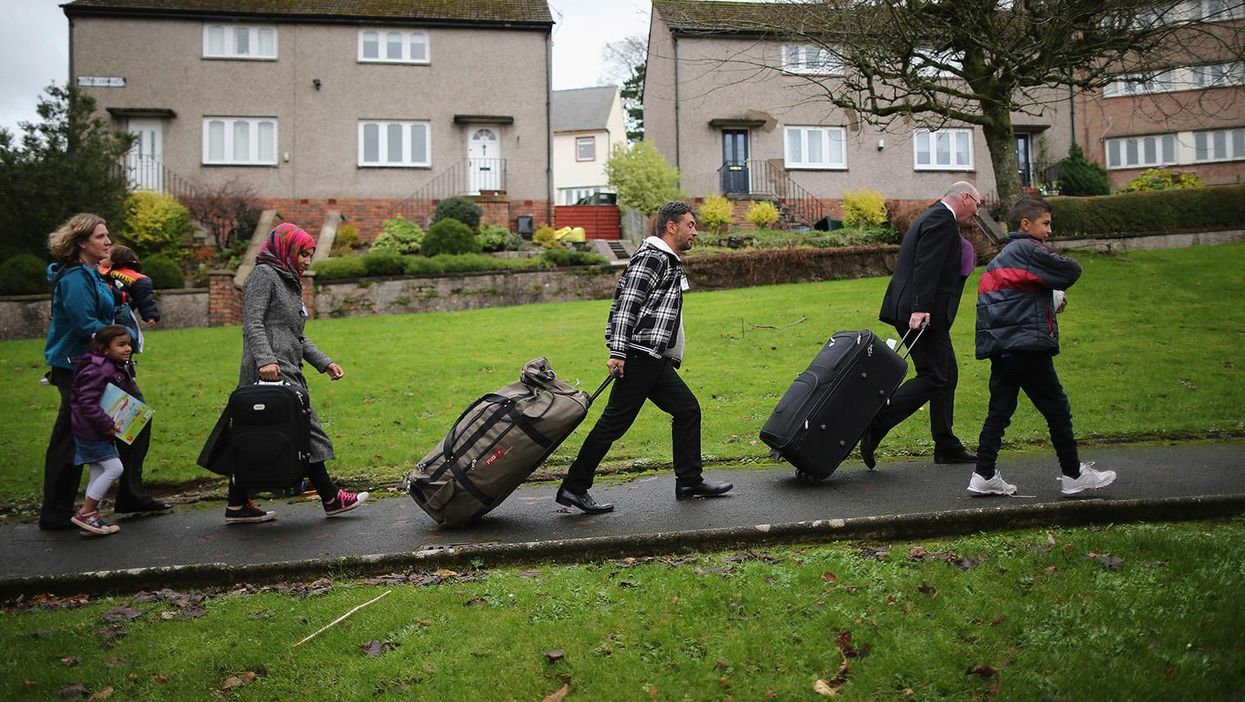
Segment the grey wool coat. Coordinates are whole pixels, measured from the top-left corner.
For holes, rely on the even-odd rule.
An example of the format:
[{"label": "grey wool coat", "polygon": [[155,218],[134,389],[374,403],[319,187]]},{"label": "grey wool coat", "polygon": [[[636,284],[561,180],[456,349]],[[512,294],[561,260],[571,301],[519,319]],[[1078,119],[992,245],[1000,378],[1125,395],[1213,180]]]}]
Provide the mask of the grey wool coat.
[{"label": "grey wool coat", "polygon": [[[298,387],[310,395],[302,369],[304,360],[319,372],[325,372],[333,360],[303,335],[306,317],[299,284],[290,273],[266,264],[257,264],[247,278],[242,290],[243,348],[238,387],[251,385],[259,380],[258,369],[265,364],[276,363],[285,382]],[[311,410],[310,463],[322,462],[336,457],[331,441],[323,429],[313,406]]]}]

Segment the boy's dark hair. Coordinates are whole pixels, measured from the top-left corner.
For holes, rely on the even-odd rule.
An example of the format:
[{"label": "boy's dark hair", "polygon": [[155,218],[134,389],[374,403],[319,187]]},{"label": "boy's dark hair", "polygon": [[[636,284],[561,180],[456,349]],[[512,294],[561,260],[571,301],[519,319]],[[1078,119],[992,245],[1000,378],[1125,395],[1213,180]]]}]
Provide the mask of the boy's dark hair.
[{"label": "boy's dark hair", "polygon": [[114,267],[123,265],[133,270],[141,272],[141,263],[135,252],[131,249],[123,245],[114,244],[111,248],[111,252],[109,257]]},{"label": "boy's dark hair", "polygon": [[1023,198],[1012,207],[1008,214],[1008,223],[1011,231],[1019,231],[1021,219],[1027,219],[1032,223],[1043,214],[1052,212],[1052,207],[1048,202],[1034,198]]},{"label": "boy's dark hair", "polygon": [[685,214],[692,213],[694,217],[694,211],[690,205],[681,201],[673,201],[665,204],[660,207],[657,214],[655,235],[659,237],[664,236],[667,222],[676,222]]},{"label": "boy's dark hair", "polygon": [[112,324],[102,327],[94,333],[87,345],[87,350],[102,355],[109,346],[113,340],[123,335],[129,336],[130,332],[125,326],[118,324]]}]

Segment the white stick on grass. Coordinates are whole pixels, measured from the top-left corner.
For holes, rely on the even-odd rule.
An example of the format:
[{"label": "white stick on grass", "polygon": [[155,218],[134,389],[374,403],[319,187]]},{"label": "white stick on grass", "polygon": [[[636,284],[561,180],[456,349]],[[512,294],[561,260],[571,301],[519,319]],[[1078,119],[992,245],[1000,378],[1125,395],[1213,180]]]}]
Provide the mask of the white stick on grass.
[{"label": "white stick on grass", "polygon": [[386,590],[383,593],[369,601],[359,605],[350,610],[332,622],[296,643],[291,647],[297,647],[315,637],[321,633],[346,619],[359,610],[376,602],[392,592],[392,590]]}]

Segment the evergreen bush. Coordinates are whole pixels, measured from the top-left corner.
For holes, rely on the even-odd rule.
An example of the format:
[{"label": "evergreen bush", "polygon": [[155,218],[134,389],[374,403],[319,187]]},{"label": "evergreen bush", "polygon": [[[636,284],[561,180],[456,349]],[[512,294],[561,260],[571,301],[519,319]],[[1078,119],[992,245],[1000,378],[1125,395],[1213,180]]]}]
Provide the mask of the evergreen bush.
[{"label": "evergreen bush", "polygon": [[153,254],[159,254],[174,259],[181,259],[181,245],[185,237],[191,233],[192,225],[189,210],[173,197],[152,191],[137,191],[128,196],[126,200],[124,219],[116,236],[123,243],[131,247],[144,261]]},{"label": "evergreen bush", "polygon": [[14,295],[47,293],[49,289],[47,274],[47,262],[32,254],[26,253],[20,253],[4,261],[0,266],[0,295]]},{"label": "evergreen bush", "polygon": [[368,276],[386,276],[401,275],[405,273],[405,257],[400,254],[384,252],[376,252],[372,251],[360,257]]},{"label": "evergreen bush", "polygon": [[646,140],[637,142],[629,147],[620,144],[615,146],[605,167],[609,182],[617,190],[619,206],[637,210],[649,216],[655,215],[661,205],[671,201],[684,199],[678,187],[679,171],[668,163],[660,151]]},{"label": "evergreen bush", "polygon": [[563,249],[551,249],[542,253],[540,256],[557,267],[576,266],[603,265],[608,263],[607,259],[595,253]]},{"label": "evergreen bush", "polygon": [[1238,229],[1245,220],[1245,184],[1192,189],[1139,192],[1085,198],[1059,197],[1048,198],[1053,210],[1053,235],[1060,238],[1113,237],[1186,231],[1208,231]]},{"label": "evergreen bush", "polygon": [[446,218],[453,219],[466,225],[469,229],[476,230],[479,226],[482,215],[482,210],[474,201],[462,196],[454,196],[442,200],[436,205],[432,219],[433,224]]},{"label": "evergreen bush", "polygon": [[312,267],[316,275],[317,281],[329,281],[353,278],[367,277],[367,268],[362,257],[349,256],[338,258],[332,258],[314,263]]},{"label": "evergreen bush", "polygon": [[179,265],[165,255],[153,255],[142,259],[143,272],[152,280],[153,287],[157,289],[175,289],[184,287],[185,281],[184,275]]},{"label": "evergreen bush", "polygon": [[515,251],[522,248],[523,242],[522,238],[505,227],[492,225],[485,225],[480,228],[480,239],[483,252],[510,251]]},{"label": "evergreen bush", "polygon": [[1083,151],[1079,145],[1073,144],[1070,148],[1067,157],[1059,163],[1059,190],[1061,195],[1070,196],[1097,196],[1109,194],[1110,190],[1106,169],[1102,165],[1086,159]]},{"label": "evergreen bush", "polygon": [[727,228],[733,221],[733,205],[726,197],[719,195],[713,195],[706,198],[698,212],[698,225],[706,230],[715,234],[719,234]]},{"label": "evergreen bush", "polygon": [[369,249],[371,252],[402,254],[416,254],[421,253],[425,233],[417,224],[406,219],[401,214],[382,223],[382,233],[373,240]]},{"label": "evergreen bush", "polygon": [[424,238],[422,246],[422,253],[426,256],[435,256],[439,254],[452,254],[479,253],[481,249],[480,238],[473,229],[463,222],[448,217],[438,221],[431,226]]}]

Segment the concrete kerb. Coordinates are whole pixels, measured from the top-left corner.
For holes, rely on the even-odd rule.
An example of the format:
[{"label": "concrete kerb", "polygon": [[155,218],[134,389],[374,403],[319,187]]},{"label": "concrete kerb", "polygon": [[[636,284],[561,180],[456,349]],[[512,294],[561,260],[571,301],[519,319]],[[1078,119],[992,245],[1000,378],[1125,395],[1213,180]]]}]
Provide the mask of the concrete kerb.
[{"label": "concrete kerb", "polygon": [[885,541],[954,536],[986,531],[1056,526],[1070,527],[1102,524],[1215,519],[1245,514],[1245,493],[1223,495],[1127,500],[1087,499],[1050,503],[1020,504],[938,512],[809,521],[704,530],[502,544],[477,544],[429,547],[415,552],[356,556],[277,563],[236,565],[214,563],[0,579],[0,602],[37,594],[119,594],[164,588],[226,587],[243,582],[257,584],[314,579],[323,576],[362,577],[406,570],[485,566],[491,567],[542,562],[566,563],[680,553],[689,551],[856,540]]}]

